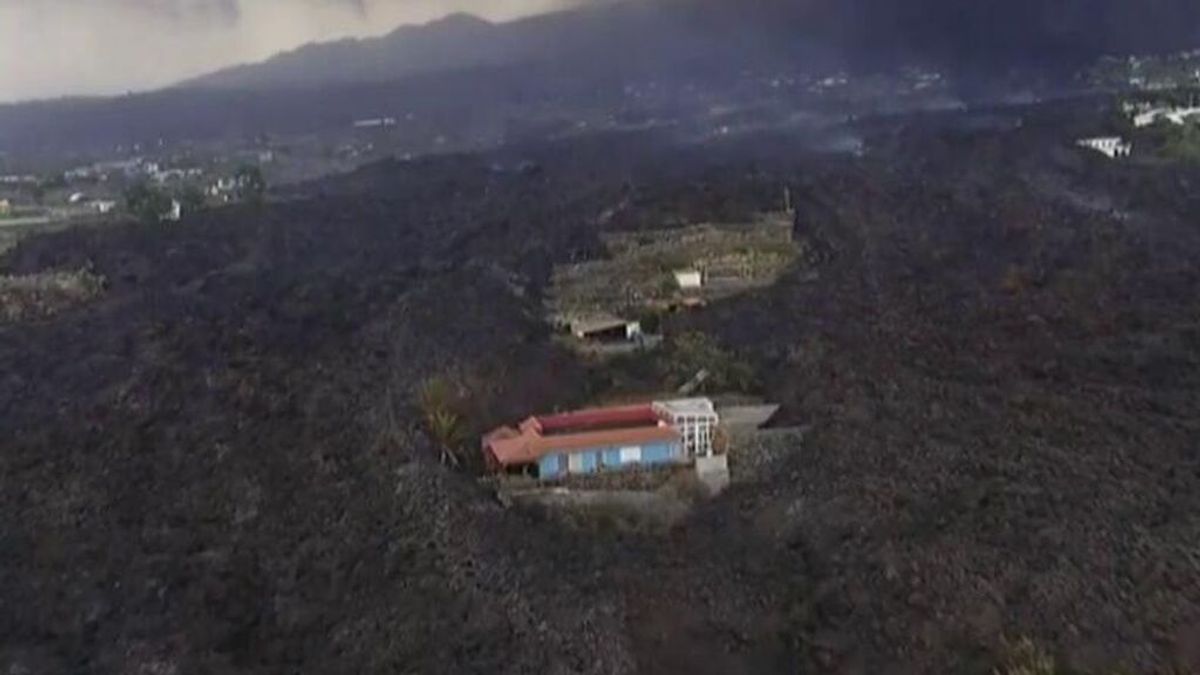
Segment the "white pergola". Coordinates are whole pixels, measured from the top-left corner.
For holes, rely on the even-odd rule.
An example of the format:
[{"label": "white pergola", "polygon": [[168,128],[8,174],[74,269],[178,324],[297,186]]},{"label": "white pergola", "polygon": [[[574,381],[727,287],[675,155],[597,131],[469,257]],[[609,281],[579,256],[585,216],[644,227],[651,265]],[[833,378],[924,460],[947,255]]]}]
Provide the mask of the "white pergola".
[{"label": "white pergola", "polygon": [[656,413],[679,431],[683,438],[683,444],[688,457],[709,457],[713,455],[713,441],[719,418],[712,401],[706,398],[693,398],[668,401],[659,401],[652,403]]}]

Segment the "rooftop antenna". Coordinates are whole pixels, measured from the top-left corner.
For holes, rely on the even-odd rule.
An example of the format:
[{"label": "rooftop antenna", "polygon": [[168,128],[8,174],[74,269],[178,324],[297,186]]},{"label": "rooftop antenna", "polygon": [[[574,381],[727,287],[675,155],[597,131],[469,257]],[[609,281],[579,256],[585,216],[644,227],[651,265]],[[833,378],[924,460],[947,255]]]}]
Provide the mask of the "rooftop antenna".
[{"label": "rooftop antenna", "polygon": [[792,200],[791,195],[790,186],[784,186],[784,192],[785,212],[790,213],[793,211],[792,205]]}]

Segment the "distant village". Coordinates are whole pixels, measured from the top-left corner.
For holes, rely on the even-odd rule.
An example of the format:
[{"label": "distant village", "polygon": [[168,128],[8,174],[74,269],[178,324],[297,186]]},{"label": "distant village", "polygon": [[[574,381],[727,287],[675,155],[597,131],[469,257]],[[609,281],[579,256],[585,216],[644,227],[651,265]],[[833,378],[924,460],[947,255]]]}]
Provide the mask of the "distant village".
[{"label": "distant village", "polygon": [[1094,86],[1101,89],[1131,90],[1149,92],[1163,92],[1200,85],[1200,49],[1166,56],[1142,56],[1134,55],[1104,58],[1087,72],[1087,80]]},{"label": "distant village", "polygon": [[186,211],[245,200],[254,182],[261,182],[264,170],[274,159],[272,151],[262,151],[251,155],[238,156],[236,165],[230,162],[199,163],[152,158],[148,155],[98,161],[51,173],[18,173],[0,174],[0,217],[4,225],[35,224],[92,219],[120,212],[130,214],[137,209],[135,194],[152,194],[158,198],[155,216],[159,221],[178,221]]},{"label": "distant village", "polygon": [[1136,145],[1145,149],[1144,157],[1156,156],[1175,159],[1200,160],[1200,92],[1194,86],[1168,90],[1148,88],[1128,94],[1119,104],[1120,118],[1124,133],[1078,138],[1075,145],[1099,153],[1110,159],[1121,159],[1133,157]]},{"label": "distant village", "polygon": [[[135,186],[147,187],[169,198],[159,216],[162,221],[174,221],[197,209],[242,201],[253,188],[246,181],[250,167],[272,185],[289,184],[354,169],[367,163],[393,157],[406,160],[432,153],[454,152],[499,145],[514,138],[539,136],[557,138],[586,133],[668,128],[699,141],[714,141],[771,127],[838,124],[853,120],[842,115],[818,120],[795,113],[799,101],[856,105],[883,98],[895,109],[962,106],[951,93],[951,84],[940,72],[908,66],[890,74],[859,76],[848,73],[746,72],[720,96],[687,85],[679,89],[653,79],[631,79],[622,89],[622,100],[595,109],[566,109],[552,101],[539,114],[505,117],[504,111],[495,111],[495,120],[459,128],[452,122],[418,110],[368,110],[340,121],[339,125],[302,135],[275,138],[266,133],[239,142],[217,141],[198,143],[161,139],[113,147],[86,160],[45,157],[15,163],[0,154],[0,219],[5,225],[62,222],[131,214],[128,191]],[[830,142],[830,151],[864,153],[859,141],[838,137]]]}]

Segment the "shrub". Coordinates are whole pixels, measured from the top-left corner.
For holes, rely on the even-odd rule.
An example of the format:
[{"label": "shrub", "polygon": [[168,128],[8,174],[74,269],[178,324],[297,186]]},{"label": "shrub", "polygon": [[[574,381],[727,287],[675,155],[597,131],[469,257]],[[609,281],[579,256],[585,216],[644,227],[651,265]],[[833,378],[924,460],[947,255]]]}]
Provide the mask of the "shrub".
[{"label": "shrub", "polygon": [[257,166],[249,165],[242,165],[235,172],[234,177],[239,199],[253,203],[260,203],[264,198],[267,186],[263,173]]},{"label": "shrub", "polygon": [[1028,638],[1024,638],[1015,643],[1008,645],[1001,666],[993,671],[993,675],[1055,675],[1060,672],[1056,665],[1054,658]]},{"label": "shrub", "polygon": [[1029,273],[1021,266],[1013,264],[1008,267],[1002,280],[1000,285],[1002,290],[1010,295],[1019,296],[1025,293],[1032,283]]},{"label": "shrub", "polygon": [[694,331],[681,334],[671,339],[666,348],[663,374],[668,386],[679,387],[703,370],[709,375],[700,385],[699,391],[719,391],[723,390],[748,391],[754,388],[756,379],[753,367],[737,355],[724,349],[712,338],[702,332]]},{"label": "shrub", "polygon": [[160,222],[165,219],[172,209],[172,199],[168,194],[145,183],[140,183],[134,185],[127,190],[125,195],[126,207],[131,214],[140,221],[147,224]]},{"label": "shrub", "polygon": [[656,334],[660,332],[662,327],[662,316],[660,312],[653,310],[645,310],[639,315],[638,320],[643,332],[650,334]]}]

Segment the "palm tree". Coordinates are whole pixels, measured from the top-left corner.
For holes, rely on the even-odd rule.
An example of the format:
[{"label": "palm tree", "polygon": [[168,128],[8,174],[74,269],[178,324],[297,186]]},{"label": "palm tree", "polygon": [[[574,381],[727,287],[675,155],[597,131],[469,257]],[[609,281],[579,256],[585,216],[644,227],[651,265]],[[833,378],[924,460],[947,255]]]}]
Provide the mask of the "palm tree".
[{"label": "palm tree", "polygon": [[429,379],[421,386],[418,397],[418,404],[421,410],[426,431],[439,448],[442,462],[460,466],[459,450],[465,441],[466,433],[463,419],[455,410],[453,388],[446,379],[438,377]]}]

